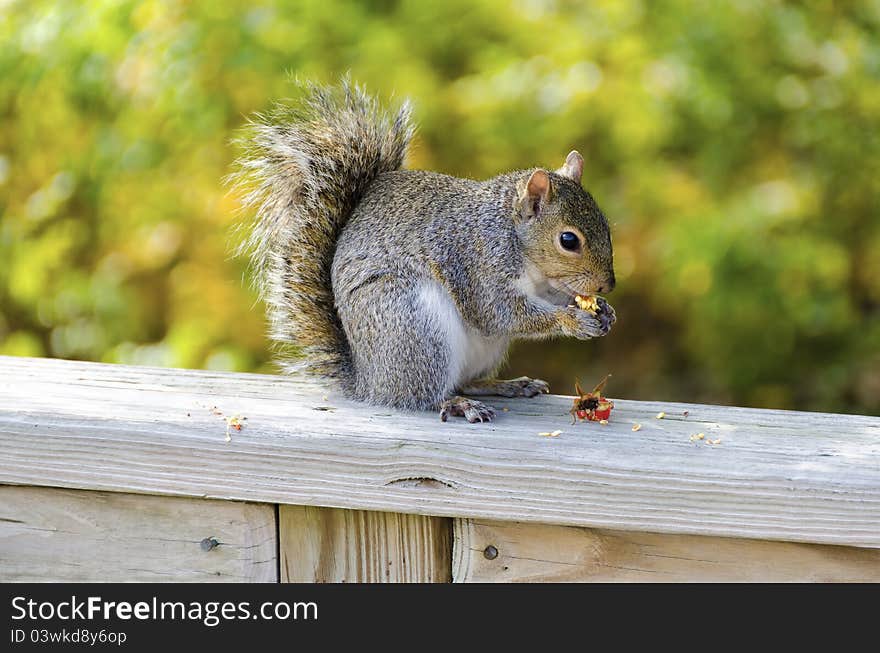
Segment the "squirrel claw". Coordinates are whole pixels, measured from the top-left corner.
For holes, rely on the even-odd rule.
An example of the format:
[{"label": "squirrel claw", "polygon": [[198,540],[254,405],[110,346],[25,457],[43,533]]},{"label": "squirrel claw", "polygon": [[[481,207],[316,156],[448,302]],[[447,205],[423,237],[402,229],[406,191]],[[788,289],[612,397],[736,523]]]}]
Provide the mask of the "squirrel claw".
[{"label": "squirrel claw", "polygon": [[525,384],[522,390],[523,397],[532,397],[541,394],[549,394],[550,390],[549,384],[547,382],[540,379],[529,379],[527,384]]},{"label": "squirrel claw", "polygon": [[599,297],[597,302],[599,306],[599,309],[596,314],[600,321],[602,330],[603,330],[607,333],[612,325],[616,322],[616,314],[612,306],[603,298]]},{"label": "squirrel claw", "polygon": [[507,381],[500,381],[499,384],[506,384],[506,392],[498,392],[503,396],[511,396],[509,397],[521,396],[529,398],[541,394],[549,394],[549,384],[541,379],[533,379],[525,376]]},{"label": "squirrel claw", "polygon": [[466,418],[468,422],[473,423],[478,422],[490,422],[495,416],[495,410],[491,407],[479,401],[459,396],[456,396],[442,403],[440,408],[440,420],[446,422],[449,416],[461,416]]}]

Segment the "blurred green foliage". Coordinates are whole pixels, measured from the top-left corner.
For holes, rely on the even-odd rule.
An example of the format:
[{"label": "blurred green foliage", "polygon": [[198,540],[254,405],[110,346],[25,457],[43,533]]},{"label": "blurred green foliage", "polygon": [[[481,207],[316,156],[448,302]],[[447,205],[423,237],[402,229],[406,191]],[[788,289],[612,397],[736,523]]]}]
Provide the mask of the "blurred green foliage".
[{"label": "blurred green foliage", "polygon": [[174,366],[270,371],[263,312],[244,279],[245,263],[231,256],[230,232],[237,204],[221,183],[235,153],[229,141],[249,113],[293,92],[287,74],[330,83],[346,72],[384,98],[410,96],[421,128],[409,165],[480,178],[532,164],[557,167],[572,147],[586,155],[585,183],[611,220],[619,285],[611,297],[620,318],[611,336],[597,342],[520,343],[511,357],[510,372],[542,376],[567,393],[576,374],[587,383],[612,371],[611,396],[880,413],[880,4],[738,0],[721,3],[662,0],[432,2],[303,0],[295,2],[25,1],[0,2],[0,353]]}]

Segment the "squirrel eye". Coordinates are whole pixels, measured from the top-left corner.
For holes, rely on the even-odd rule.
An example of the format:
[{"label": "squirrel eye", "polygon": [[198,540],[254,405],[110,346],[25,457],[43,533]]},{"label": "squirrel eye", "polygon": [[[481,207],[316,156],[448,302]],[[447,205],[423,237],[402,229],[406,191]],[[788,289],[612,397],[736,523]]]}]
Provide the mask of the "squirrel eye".
[{"label": "squirrel eye", "polygon": [[560,234],[559,239],[560,245],[565,249],[569,251],[575,251],[579,248],[580,242],[578,236],[571,232],[564,232]]}]

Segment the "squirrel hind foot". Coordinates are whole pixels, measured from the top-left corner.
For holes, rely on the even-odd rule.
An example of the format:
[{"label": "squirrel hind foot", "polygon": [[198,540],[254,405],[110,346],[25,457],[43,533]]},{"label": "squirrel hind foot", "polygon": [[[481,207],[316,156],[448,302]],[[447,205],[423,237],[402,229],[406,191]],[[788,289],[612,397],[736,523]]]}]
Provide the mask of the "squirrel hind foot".
[{"label": "squirrel hind foot", "polygon": [[549,393],[549,384],[542,380],[524,376],[513,379],[504,380],[494,379],[474,382],[460,390],[464,395],[492,395],[506,397],[524,397],[528,398]]},{"label": "squirrel hind foot", "polygon": [[443,402],[440,407],[440,420],[446,422],[449,416],[461,416],[466,418],[468,422],[472,423],[479,422],[491,422],[496,414],[495,410],[491,407],[479,401],[460,396],[457,396]]}]

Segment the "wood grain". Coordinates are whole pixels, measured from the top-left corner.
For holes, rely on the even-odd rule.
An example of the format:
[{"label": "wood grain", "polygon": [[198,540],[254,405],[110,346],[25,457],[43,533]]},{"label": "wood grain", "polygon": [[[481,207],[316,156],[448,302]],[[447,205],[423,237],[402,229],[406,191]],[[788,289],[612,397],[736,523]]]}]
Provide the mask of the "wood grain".
[{"label": "wood grain", "polygon": [[[275,582],[277,578],[274,506],[245,503],[43,488],[0,486],[0,581],[73,582]],[[206,551],[200,543],[206,538],[214,538],[219,545]]]},{"label": "wood grain", "polygon": [[[585,526],[607,529],[799,541],[880,548],[880,418],[618,400],[610,425],[568,423],[569,398],[546,395],[535,399],[491,400],[500,413],[495,423],[470,425],[458,419],[443,424],[431,413],[406,413],[344,401],[327,388],[299,378],[119,366],[54,360],[0,357],[0,483],[51,486],[398,512],[430,515]],[[227,439],[226,418],[238,414],[248,419]],[[689,440],[698,431],[721,444]],[[553,439],[537,435],[557,428],[563,433]],[[666,419],[653,418],[662,409]]]},{"label": "wood grain", "polygon": [[630,532],[549,525],[455,519],[454,582],[880,582],[880,550],[841,546],[746,539]]},{"label": "wood grain", "polygon": [[446,518],[367,511],[297,506],[279,506],[279,533],[282,582],[451,582],[451,520]]}]

